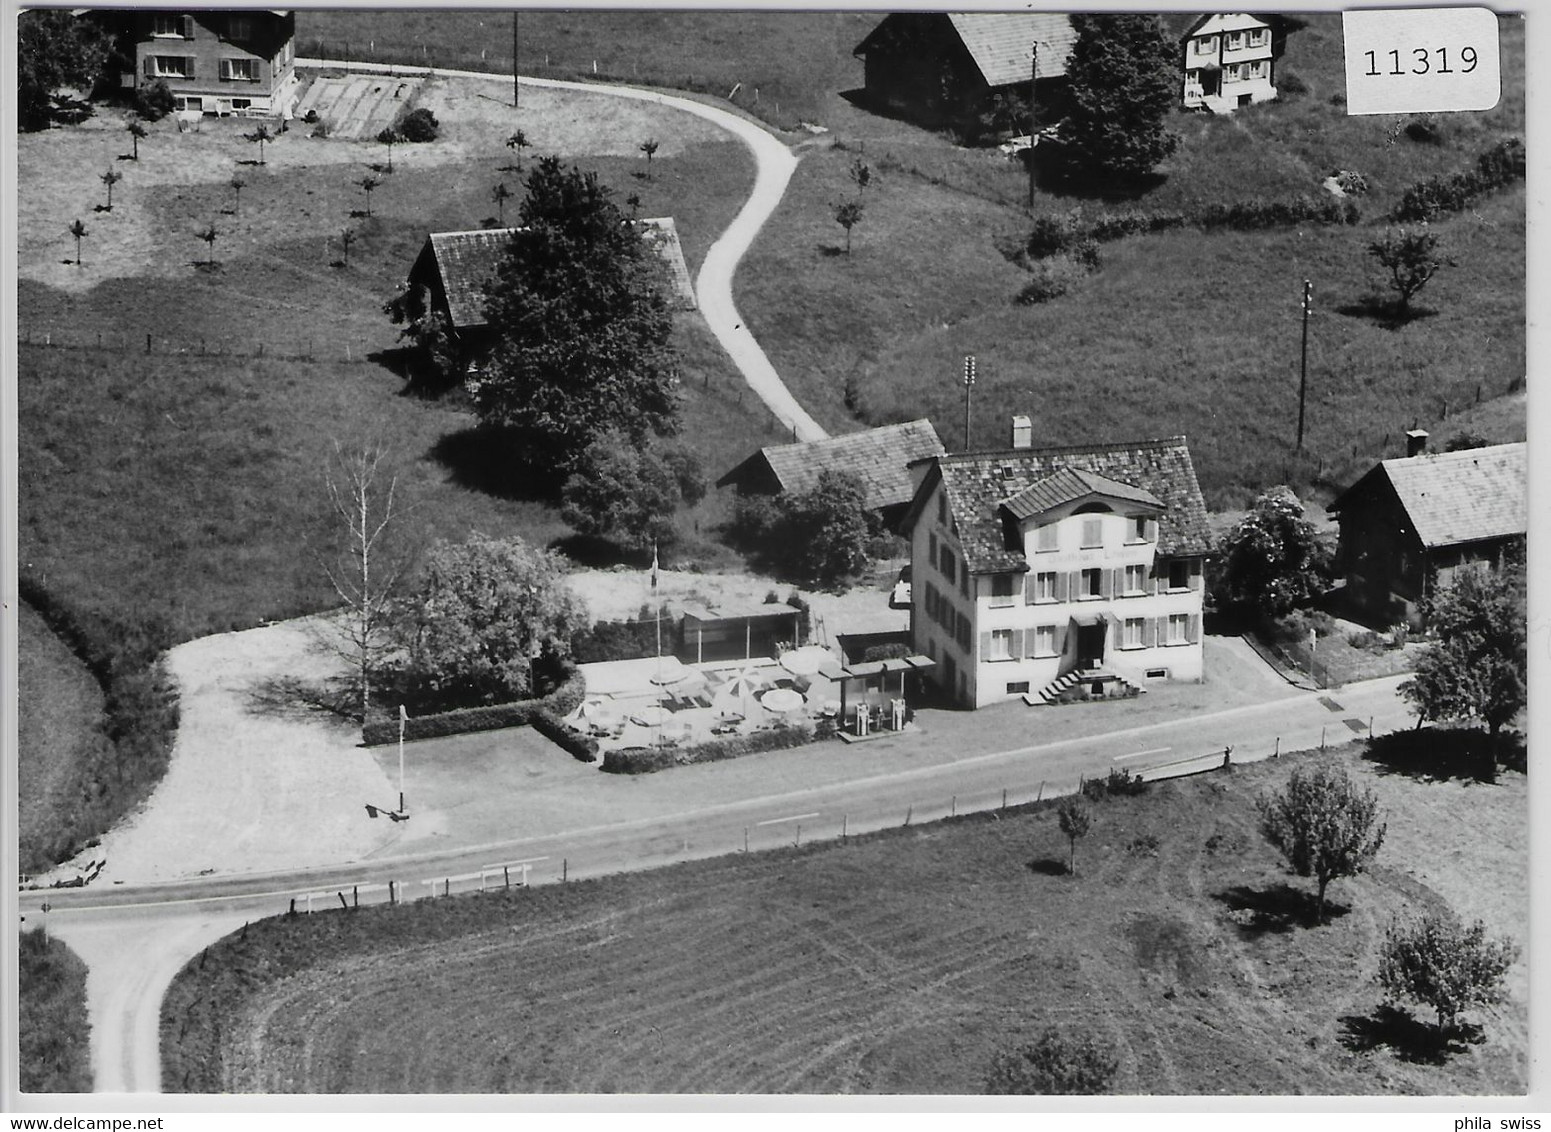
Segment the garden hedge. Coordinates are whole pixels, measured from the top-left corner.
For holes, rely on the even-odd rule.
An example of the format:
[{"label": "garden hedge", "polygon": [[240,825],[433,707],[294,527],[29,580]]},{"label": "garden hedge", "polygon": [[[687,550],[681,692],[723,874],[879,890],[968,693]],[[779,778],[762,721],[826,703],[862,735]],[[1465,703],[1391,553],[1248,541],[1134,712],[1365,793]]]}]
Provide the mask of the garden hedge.
[{"label": "garden hedge", "polygon": [[835,728],[832,721],[823,721],[817,725],[807,724],[780,726],[747,734],[718,739],[686,747],[667,747],[608,751],[604,754],[602,770],[609,773],[630,774],[644,774],[676,766],[727,760],[761,752],[804,746],[834,734]]},{"label": "garden hedge", "polygon": [[[455,710],[435,714],[409,717],[405,729],[405,739],[416,740],[533,724],[538,713],[546,712],[558,718],[568,714],[580,704],[585,694],[585,680],[580,671],[574,669],[560,685],[546,696],[528,700]],[[363,745],[372,746],[398,741],[399,720],[388,715],[371,719],[363,729]]]}]

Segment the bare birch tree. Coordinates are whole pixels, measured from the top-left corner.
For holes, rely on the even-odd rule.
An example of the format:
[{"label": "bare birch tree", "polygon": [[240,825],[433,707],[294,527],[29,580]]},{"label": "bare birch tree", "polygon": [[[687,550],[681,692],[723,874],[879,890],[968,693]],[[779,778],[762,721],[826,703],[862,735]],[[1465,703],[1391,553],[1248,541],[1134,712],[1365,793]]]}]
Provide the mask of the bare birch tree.
[{"label": "bare birch tree", "polygon": [[336,649],[350,664],[358,686],[363,727],[369,715],[372,679],[386,653],[392,649],[391,624],[392,602],[409,563],[407,555],[396,553],[391,541],[393,523],[398,516],[397,477],[385,467],[387,451],[378,442],[347,450],[336,441],[325,479],[331,506],[344,532],[343,547],[323,566],[331,585],[347,608]]}]

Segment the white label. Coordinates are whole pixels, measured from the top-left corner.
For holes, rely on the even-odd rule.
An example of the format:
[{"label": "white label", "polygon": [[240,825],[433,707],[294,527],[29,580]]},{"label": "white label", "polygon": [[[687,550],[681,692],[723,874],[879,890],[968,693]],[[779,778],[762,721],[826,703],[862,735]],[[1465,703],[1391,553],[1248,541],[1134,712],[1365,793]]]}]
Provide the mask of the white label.
[{"label": "white label", "polygon": [[1486,8],[1416,8],[1412,9],[1350,11],[1343,13],[1348,114],[1357,115],[1489,110],[1498,103],[1501,91],[1498,16]]}]

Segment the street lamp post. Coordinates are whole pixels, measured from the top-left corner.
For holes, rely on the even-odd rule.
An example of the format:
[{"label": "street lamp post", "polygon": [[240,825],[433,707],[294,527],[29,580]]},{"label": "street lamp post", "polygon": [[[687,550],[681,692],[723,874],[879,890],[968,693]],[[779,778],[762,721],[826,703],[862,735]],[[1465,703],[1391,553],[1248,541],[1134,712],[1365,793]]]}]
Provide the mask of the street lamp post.
[{"label": "street lamp post", "polygon": [[964,360],[963,383],[965,395],[964,435],[963,448],[968,452],[970,445],[971,421],[971,392],[976,380],[976,359],[974,355],[966,355]]},{"label": "street lamp post", "polygon": [[405,706],[401,703],[399,714],[399,794],[398,811],[401,815],[405,813],[404,750],[405,734],[408,716]]}]

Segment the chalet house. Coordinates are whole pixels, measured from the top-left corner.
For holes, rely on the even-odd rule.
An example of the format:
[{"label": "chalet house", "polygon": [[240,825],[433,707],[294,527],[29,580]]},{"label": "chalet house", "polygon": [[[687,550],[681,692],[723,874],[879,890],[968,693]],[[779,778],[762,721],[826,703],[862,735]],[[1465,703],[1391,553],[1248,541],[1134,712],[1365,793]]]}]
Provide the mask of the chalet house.
[{"label": "chalet house", "polygon": [[1500,560],[1505,551],[1522,549],[1527,537],[1527,445],[1523,442],[1434,454],[1425,454],[1426,432],[1408,432],[1408,457],[1381,461],[1327,507],[1340,523],[1336,566],[1345,578],[1348,604],[1378,625],[1404,619],[1414,625],[1421,623],[1419,604],[1459,568]]},{"label": "chalet house", "polygon": [[174,97],[174,110],[224,116],[290,117],[300,92],[294,57],[295,14],[287,10],[232,10],[165,11],[137,9],[112,13],[114,19],[122,19],[119,54],[127,65],[131,58],[134,65],[120,76],[123,87],[135,89],[164,80]]},{"label": "chalet house", "polygon": [[1203,108],[1218,113],[1229,113],[1242,106],[1277,98],[1273,70],[1286,38],[1272,22],[1246,13],[1204,15],[1193,23],[1182,37],[1183,101],[1184,108]]},{"label": "chalet house", "polygon": [[717,487],[734,486],[740,494],[797,493],[811,489],[825,469],[856,474],[865,487],[868,510],[876,511],[885,526],[893,527],[908,507],[915,492],[909,467],[913,461],[942,454],[945,450],[930,421],[922,419],[819,440],[762,448],[718,479]]},{"label": "chalet house", "polygon": [[1032,448],[1024,425],[1012,449],[930,457],[911,466],[918,483],[902,529],[912,544],[912,648],[936,661],[935,676],[942,691],[960,706],[976,708],[1019,696],[1032,704],[1131,694],[1153,680],[1198,681],[1203,677],[1202,623],[1204,563],[1211,547],[1204,504],[1184,437],[1082,447]]},{"label": "chalet house", "polygon": [[[424,286],[429,307],[445,316],[457,351],[466,363],[476,363],[489,340],[485,312],[485,287],[496,277],[501,256],[505,254],[517,229],[498,228],[430,234],[409,272],[407,286],[411,292]],[[670,302],[680,309],[694,310],[697,303],[673,218],[653,218],[639,221],[645,228],[644,235],[661,257],[669,275]]]},{"label": "chalet house", "polygon": [[1013,106],[1026,107],[1037,61],[1037,96],[1041,107],[1055,99],[1054,87],[1062,81],[1076,34],[1068,15],[1017,12],[936,13],[890,13],[852,52],[864,60],[865,88],[869,105],[935,125],[950,125],[972,119],[989,109],[1000,95]]}]

